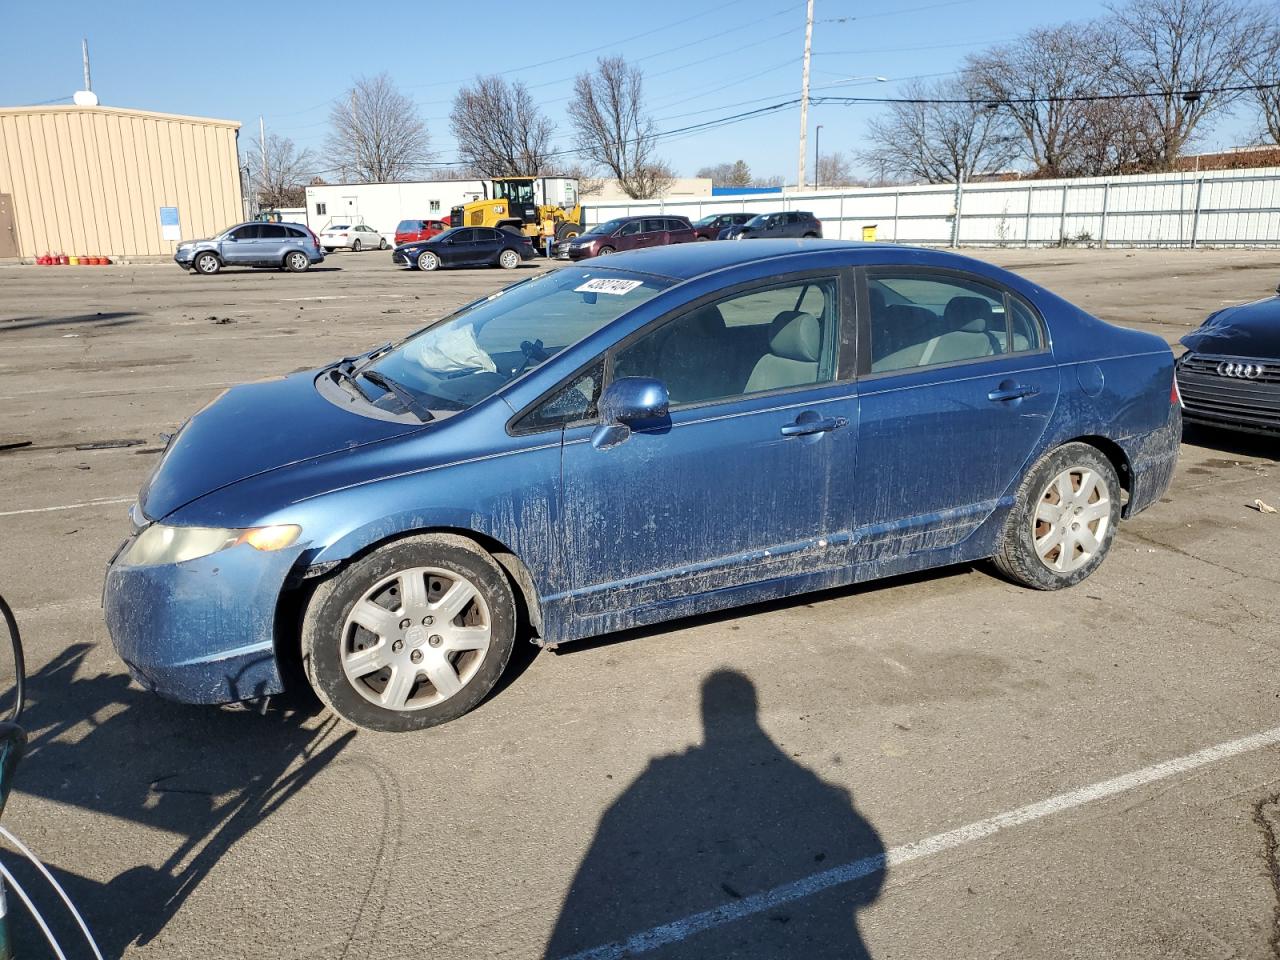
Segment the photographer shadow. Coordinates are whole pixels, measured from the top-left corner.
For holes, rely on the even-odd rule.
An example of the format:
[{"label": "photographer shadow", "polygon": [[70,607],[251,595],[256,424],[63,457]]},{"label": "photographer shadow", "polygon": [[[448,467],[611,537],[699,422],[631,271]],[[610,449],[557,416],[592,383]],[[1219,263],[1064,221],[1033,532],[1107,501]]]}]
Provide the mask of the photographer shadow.
[{"label": "photographer shadow", "polygon": [[[871,823],[858,813],[847,790],[827,783],[779,748],[759,725],[755,687],[744,675],[723,669],[707,678],[702,687],[703,744],[654,760],[601,817],[594,839],[570,887],[545,953],[551,960],[588,955],[626,956],[636,951],[663,958],[796,957],[854,960],[870,956],[857,923],[857,912],[875,901],[884,879],[884,845]],[[874,864],[860,879],[823,887],[813,876],[860,860]],[[760,898],[788,884],[791,895]]]}]

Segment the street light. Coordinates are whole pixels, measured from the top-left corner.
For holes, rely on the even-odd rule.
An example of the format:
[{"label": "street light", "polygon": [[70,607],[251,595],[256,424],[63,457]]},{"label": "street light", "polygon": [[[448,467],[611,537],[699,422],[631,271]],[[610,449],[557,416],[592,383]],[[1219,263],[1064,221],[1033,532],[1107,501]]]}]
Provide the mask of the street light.
[{"label": "street light", "polygon": [[819,188],[820,167],[820,132],[824,125],[818,124],[815,130],[815,156],[814,185],[815,191]]}]

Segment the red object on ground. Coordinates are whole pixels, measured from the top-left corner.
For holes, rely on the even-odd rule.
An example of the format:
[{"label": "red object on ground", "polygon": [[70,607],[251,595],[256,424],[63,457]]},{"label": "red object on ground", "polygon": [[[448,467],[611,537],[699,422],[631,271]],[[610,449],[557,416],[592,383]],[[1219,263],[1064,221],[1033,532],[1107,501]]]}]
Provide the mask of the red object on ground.
[{"label": "red object on ground", "polygon": [[69,258],[65,253],[61,253],[57,256],[56,261],[58,265],[69,265]]}]

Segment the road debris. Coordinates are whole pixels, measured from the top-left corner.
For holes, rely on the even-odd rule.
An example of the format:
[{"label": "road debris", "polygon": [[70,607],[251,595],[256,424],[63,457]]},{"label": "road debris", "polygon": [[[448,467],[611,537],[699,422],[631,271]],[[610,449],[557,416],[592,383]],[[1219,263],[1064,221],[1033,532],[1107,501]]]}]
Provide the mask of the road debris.
[{"label": "road debris", "polygon": [[1278,509],[1260,499],[1256,498],[1252,503],[1252,507],[1261,513],[1268,514],[1276,514]]},{"label": "road debris", "polygon": [[75,445],[76,451],[84,451],[110,449],[124,448],[143,445],[146,442],[142,439],[114,439],[110,440],[96,441]]}]

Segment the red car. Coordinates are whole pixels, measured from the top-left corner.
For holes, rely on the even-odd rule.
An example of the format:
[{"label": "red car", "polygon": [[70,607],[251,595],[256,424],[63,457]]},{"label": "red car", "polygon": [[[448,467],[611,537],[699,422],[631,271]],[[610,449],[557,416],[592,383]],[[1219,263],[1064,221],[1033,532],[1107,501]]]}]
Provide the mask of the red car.
[{"label": "red car", "polygon": [[553,256],[575,260],[641,248],[694,241],[696,237],[692,226],[687,218],[667,215],[655,217],[621,217],[596,226],[576,237],[556,244],[553,248]]},{"label": "red car", "polygon": [[447,219],[423,220],[403,220],[397,225],[394,237],[394,241],[396,246],[412,242],[426,240],[450,228],[449,224]]}]

